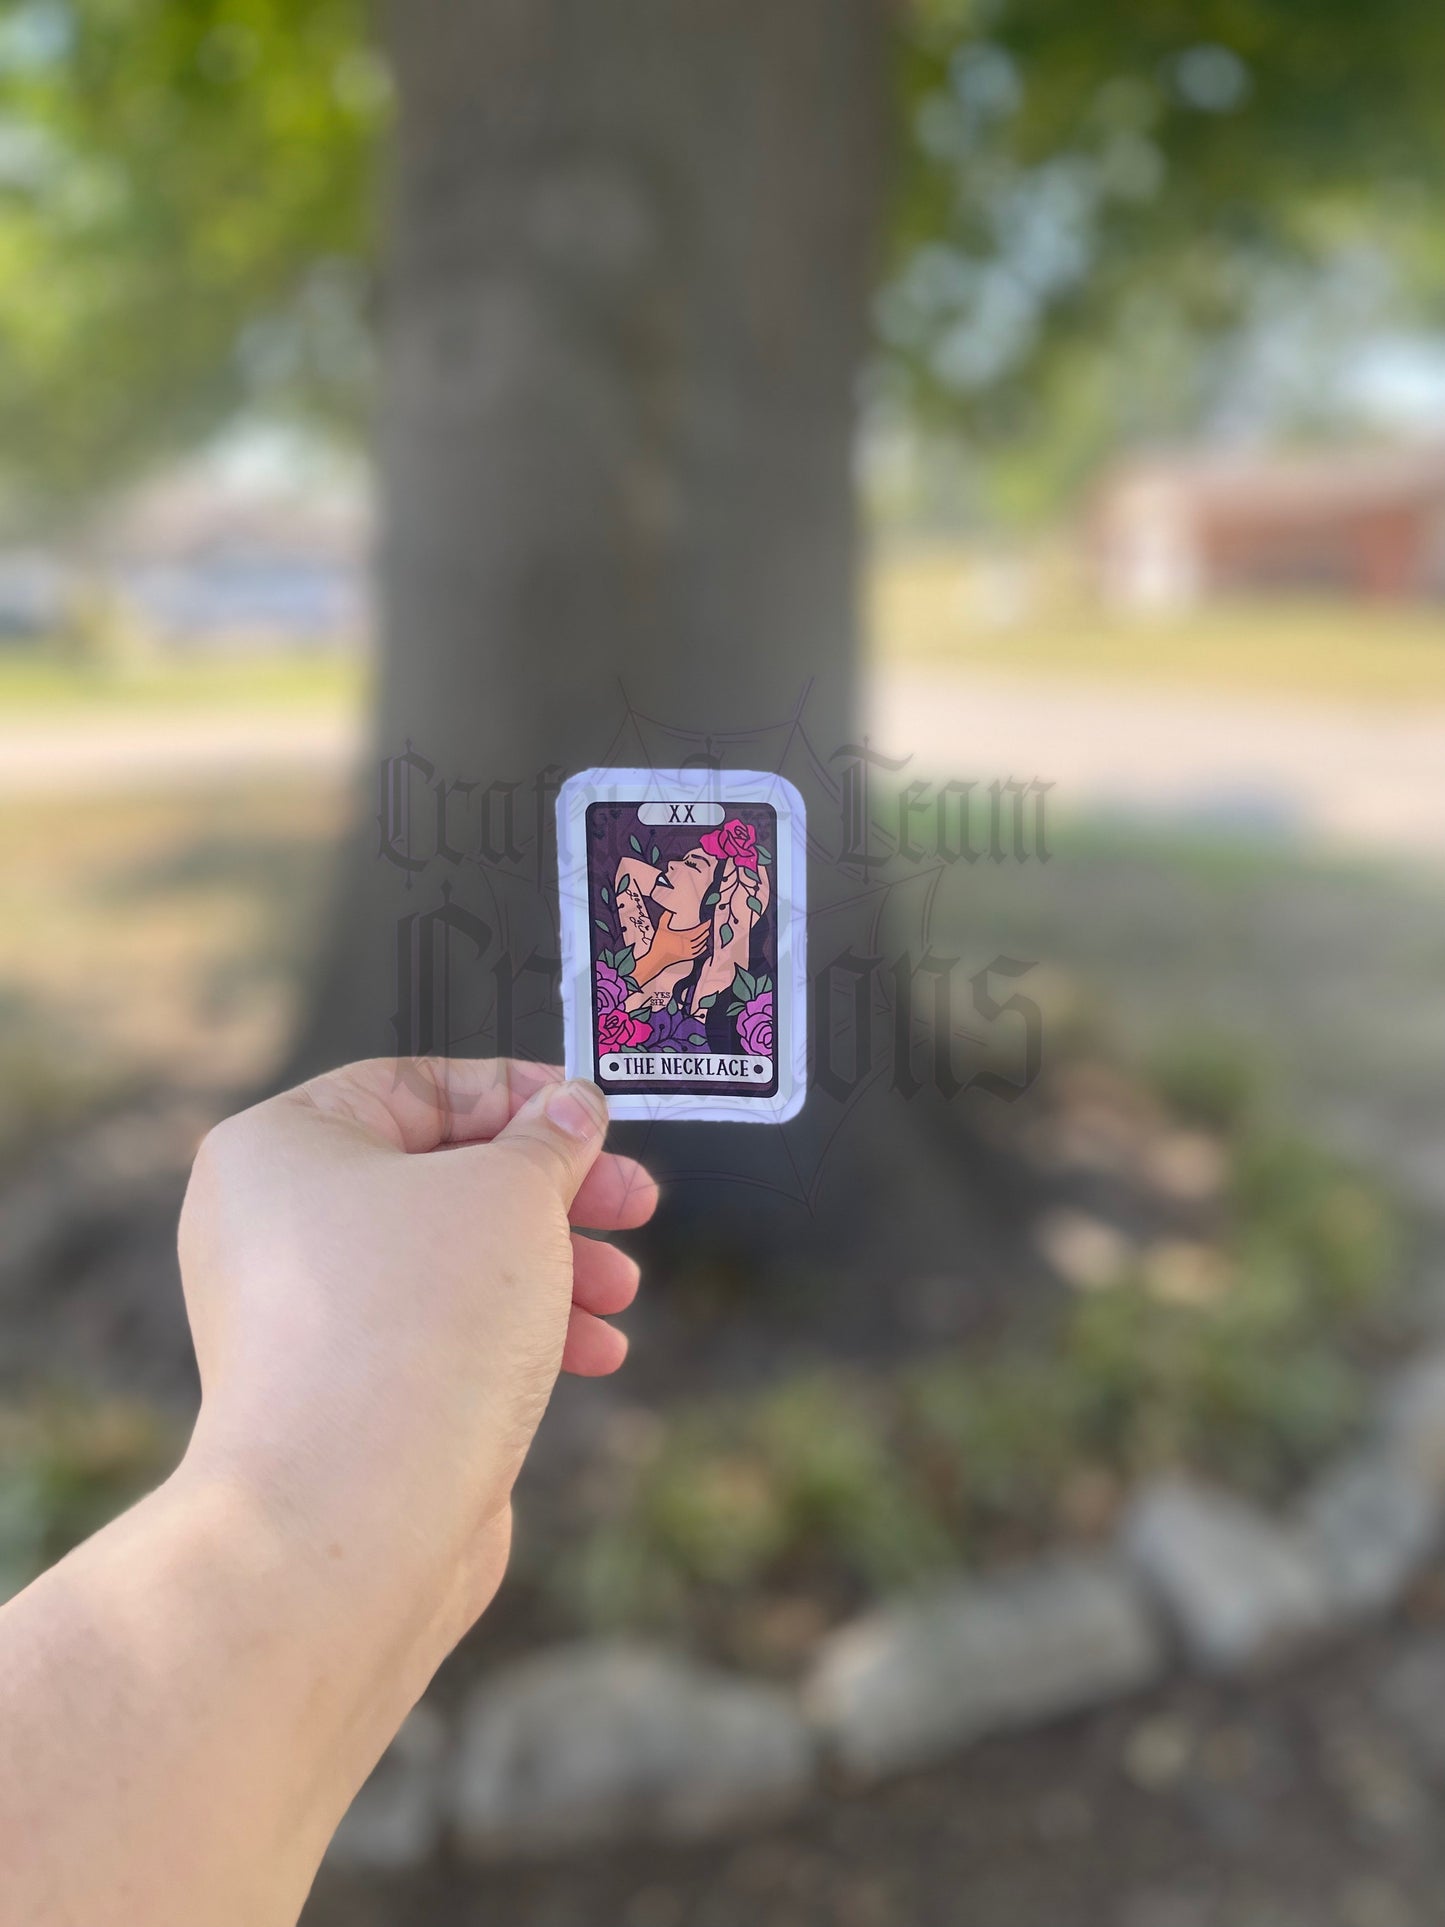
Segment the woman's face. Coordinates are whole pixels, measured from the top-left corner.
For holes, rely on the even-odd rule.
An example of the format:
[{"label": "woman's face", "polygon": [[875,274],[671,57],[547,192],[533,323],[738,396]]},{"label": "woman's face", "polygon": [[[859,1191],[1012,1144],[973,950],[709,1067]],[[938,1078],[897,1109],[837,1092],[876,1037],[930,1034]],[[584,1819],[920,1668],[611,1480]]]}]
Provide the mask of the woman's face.
[{"label": "woman's face", "polygon": [[677,928],[690,927],[703,920],[701,905],[714,873],[714,859],[699,847],[666,864],[651,893],[654,900],[671,913],[673,926]]}]

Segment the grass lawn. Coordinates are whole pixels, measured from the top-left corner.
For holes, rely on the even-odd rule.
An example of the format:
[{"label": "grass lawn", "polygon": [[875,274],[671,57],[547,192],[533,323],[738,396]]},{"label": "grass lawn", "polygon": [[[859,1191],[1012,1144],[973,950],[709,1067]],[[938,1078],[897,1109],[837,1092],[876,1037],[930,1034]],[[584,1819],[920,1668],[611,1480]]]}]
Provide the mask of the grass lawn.
[{"label": "grass lawn", "polygon": [[[927,666],[1149,684],[1194,685],[1249,695],[1364,702],[1445,702],[1445,610],[1281,601],[1230,605],[1175,618],[1129,618],[1101,611],[1048,575],[1035,607],[1004,627],[983,619],[978,553],[952,544],[883,546],[874,558],[867,580],[868,624],[874,659],[881,667]],[[0,717],[87,709],[177,712],[229,708],[354,712],[367,701],[370,668],[361,656],[218,653],[102,665],[74,663],[29,646],[0,648]]]},{"label": "grass lawn", "polygon": [[926,665],[1024,675],[1207,687],[1249,695],[1364,702],[1445,702],[1445,610],[1287,601],[1232,604],[1170,619],[1119,616],[1088,607],[1079,599],[1045,590],[1035,607],[1007,626],[990,625],[979,615],[978,558],[961,548],[940,545],[882,550],[870,577],[870,631],[880,666]]},{"label": "grass lawn", "polygon": [[298,779],[255,781],[170,793],[0,801],[0,1144],[0,1172],[12,1152],[117,1090],[136,1083],[219,1090],[260,1077],[286,1041],[329,905],[336,840],[346,816],[340,783]]},{"label": "grass lawn", "polygon": [[166,657],[113,665],[68,662],[35,647],[0,649],[0,718],[39,711],[56,714],[85,708],[167,711],[249,708],[325,711],[354,710],[365,701],[369,679],[367,663],[359,655],[302,655],[280,652]]},{"label": "grass lawn", "polygon": [[[1122,1139],[1120,1103],[1087,1083],[1042,1153],[1045,1168],[1067,1142],[1111,1146],[1127,1172],[1144,1169],[1150,1146],[1203,1130],[1229,1179],[1206,1224],[1178,1228],[1037,1347],[1028,1332],[996,1352],[929,1339],[928,1359],[875,1374],[834,1362],[739,1395],[709,1393],[703,1366],[672,1395],[677,1358],[665,1352],[668,1412],[636,1404],[597,1449],[614,1501],[599,1520],[589,1486],[565,1489],[538,1511],[517,1567],[521,1601],[557,1636],[654,1617],[735,1663],[785,1665],[791,1624],[815,1623],[965,1558],[984,1565],[1062,1534],[1098,1536],[1137,1472],[1175,1458],[1279,1490],[1356,1425],[1376,1303],[1392,1317],[1393,1222],[1373,1192],[1273,1127],[1276,1062],[1291,1096],[1429,1091],[1445,1015],[1439,904],[1362,877],[1149,840],[1066,826],[1049,866],[978,866],[939,899],[936,950],[1039,960],[1026,991],[1045,1008],[1045,1066],[1147,1061],[1160,1104],[1146,1094]],[[164,1084],[208,1095],[258,1079],[284,1046],[324,923],[345,800],[339,783],[297,778],[174,793],[0,803],[0,1190],[35,1138],[58,1134],[128,1087]],[[10,1410],[0,1401],[0,1594],[153,1476],[167,1438],[127,1408]],[[684,1356],[706,1360],[744,1308],[723,1294],[683,1301]],[[1288,1074],[1301,1059],[1316,1075],[1310,1090]]]}]

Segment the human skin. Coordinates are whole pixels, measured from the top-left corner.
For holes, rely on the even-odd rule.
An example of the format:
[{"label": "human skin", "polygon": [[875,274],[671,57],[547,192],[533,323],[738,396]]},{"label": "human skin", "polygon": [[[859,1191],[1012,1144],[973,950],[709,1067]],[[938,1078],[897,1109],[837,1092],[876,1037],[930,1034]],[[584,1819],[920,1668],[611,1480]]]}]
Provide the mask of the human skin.
[{"label": "human skin", "polygon": [[641,958],[648,954],[655,940],[655,927],[645,899],[661,872],[638,860],[619,862],[614,879],[614,895],[625,944],[632,949],[635,958]]},{"label": "human skin", "polygon": [[689,928],[679,929],[674,927],[671,912],[664,911],[659,920],[652,945],[634,964],[633,979],[640,987],[650,982],[663,971],[677,964],[690,966],[706,947],[709,934],[709,924],[699,923]]},{"label": "human skin", "polygon": [[677,921],[688,925],[700,919],[702,900],[710,886],[717,867],[715,860],[699,847],[667,863],[651,889],[653,900],[673,912]]},{"label": "human skin", "polygon": [[657,1200],[654,1183],[633,1161],[602,1153],[606,1114],[599,1092],[550,1068],[513,1063],[379,1062],[348,1067],[227,1121],[209,1136],[196,1161],[179,1228],[183,1281],[202,1385],[201,1412],[181,1466],[168,1482],[0,1610],[0,1927],[284,1927],[295,1921],[335,1824],[442,1659],[494,1597],[509,1556],[512,1487],[560,1369],[599,1375],[620,1365],[626,1341],[606,1320],[633,1299],[638,1267],[618,1249],[571,1227],[613,1231],[645,1223]]},{"label": "human skin", "polygon": [[[674,920],[691,924],[702,915],[702,903],[716,875],[719,899],[710,916],[711,947],[689,998],[692,1011],[700,1010],[704,998],[718,996],[732,984],[737,966],[747,967],[755,913],[747,905],[751,895],[766,909],[771,894],[766,867],[745,878],[730,857],[718,872],[717,861],[700,847],[667,864],[649,891],[655,904],[664,905]],[[660,981],[670,996],[690,973],[691,961]],[[695,957],[708,947],[706,941],[693,952]]]},{"label": "human skin", "polygon": [[[708,945],[712,927],[701,915],[701,901],[713,874],[714,862],[699,848],[659,869],[631,858],[618,863],[614,887],[622,931],[634,955],[633,981],[638,987],[625,1006],[633,1013],[661,1008],[670,1001]],[[655,925],[643,900],[650,897],[662,912]]]},{"label": "human skin", "polygon": [[[707,945],[711,926],[700,918],[700,900],[707,883],[699,881],[692,893],[692,915],[685,917],[679,914],[688,897],[676,898],[672,909],[664,909],[654,926],[644,900],[671,871],[687,868],[682,861],[667,865],[666,872],[633,858],[618,863],[613,888],[624,938],[634,956],[633,979],[640,990],[668,971],[666,981],[647,998],[633,998],[631,1009],[666,1001],[673,986],[684,978]],[[710,878],[712,867],[708,862],[706,874]]]}]

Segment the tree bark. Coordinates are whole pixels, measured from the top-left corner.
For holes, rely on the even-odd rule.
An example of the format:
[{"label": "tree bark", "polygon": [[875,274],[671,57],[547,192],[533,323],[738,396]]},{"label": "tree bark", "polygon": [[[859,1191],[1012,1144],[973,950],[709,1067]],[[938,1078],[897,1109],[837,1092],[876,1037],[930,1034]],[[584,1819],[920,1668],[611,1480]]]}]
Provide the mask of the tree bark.
[{"label": "tree bark", "polygon": [[[416,952],[413,918],[446,897],[449,915],[470,912],[516,967],[556,946],[542,896],[553,846],[533,846],[540,772],[713,753],[723,765],[781,766],[807,789],[813,778],[779,726],[798,713],[824,758],[853,735],[858,676],[857,535],[852,469],[855,394],[875,252],[887,71],[886,0],[396,0],[389,21],[399,105],[384,338],[382,644],[376,754],[413,750],[435,771],[405,770],[411,819],[397,838],[421,869],[378,858],[375,834],[357,835],[316,999],[290,1072],[421,1043],[444,1048],[559,1055],[557,1006],[524,969],[500,1008],[475,924],[466,925],[452,991],[469,971],[481,988],[471,1017],[452,1009],[451,1036],[408,1037],[396,1024],[408,971],[442,968]],[[671,1132],[674,1160],[700,1170],[734,1165],[761,1131]],[[515,783],[513,837],[530,848],[519,877],[468,839],[503,841],[505,800],[485,787]],[[449,796],[444,841],[464,857],[439,856],[435,790],[449,778],[481,786]]]}]

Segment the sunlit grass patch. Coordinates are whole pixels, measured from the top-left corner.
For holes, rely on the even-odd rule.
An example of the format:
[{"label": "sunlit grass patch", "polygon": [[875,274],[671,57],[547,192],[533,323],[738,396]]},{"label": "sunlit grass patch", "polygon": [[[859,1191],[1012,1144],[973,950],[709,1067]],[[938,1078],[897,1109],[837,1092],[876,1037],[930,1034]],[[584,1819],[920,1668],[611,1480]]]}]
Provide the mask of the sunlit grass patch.
[{"label": "sunlit grass patch", "polygon": [[169,711],[259,708],[358,712],[366,700],[370,676],[368,663],[360,653],[267,651],[170,653],[129,661],[76,662],[42,647],[0,649],[0,719],[27,714],[55,718],[79,710]]},{"label": "sunlit grass patch", "polygon": [[0,801],[0,838],[7,855],[0,873],[0,1158],[63,1126],[122,1087],[153,1083],[190,1088],[255,1079],[285,1043],[330,900],[330,879],[345,803],[336,780],[235,783],[174,793]]},{"label": "sunlit grass patch", "polygon": [[883,546],[869,575],[869,631],[877,663],[1157,685],[1193,685],[1258,697],[1317,697],[1340,701],[1445,702],[1445,610],[1427,606],[1274,600],[1226,602],[1172,615],[1128,615],[1099,608],[1079,579],[1062,580],[1045,566],[1032,570],[1033,589],[1004,622],[988,612],[986,559],[960,545]]}]

